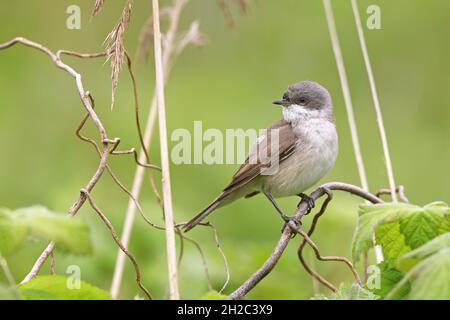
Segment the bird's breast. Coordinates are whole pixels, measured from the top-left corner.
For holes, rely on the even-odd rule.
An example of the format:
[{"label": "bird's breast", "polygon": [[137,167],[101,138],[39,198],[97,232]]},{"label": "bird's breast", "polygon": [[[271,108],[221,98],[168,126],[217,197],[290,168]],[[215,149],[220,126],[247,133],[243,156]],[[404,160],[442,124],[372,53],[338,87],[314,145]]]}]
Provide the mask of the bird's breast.
[{"label": "bird's breast", "polygon": [[338,152],[338,140],[335,125],[329,121],[321,119],[311,119],[295,127],[294,131],[298,138],[295,150],[291,156],[279,164],[279,169],[273,175],[264,176],[263,181],[263,189],[269,192],[275,197],[280,197],[296,195],[304,191],[320,180],[334,165]]}]

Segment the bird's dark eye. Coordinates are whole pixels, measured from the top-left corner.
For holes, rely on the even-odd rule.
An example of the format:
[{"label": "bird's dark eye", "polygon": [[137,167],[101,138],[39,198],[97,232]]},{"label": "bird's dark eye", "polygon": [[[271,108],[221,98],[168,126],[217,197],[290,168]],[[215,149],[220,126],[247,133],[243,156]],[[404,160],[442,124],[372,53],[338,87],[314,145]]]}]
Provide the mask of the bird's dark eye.
[{"label": "bird's dark eye", "polygon": [[301,104],[305,104],[306,103],[306,99],[304,98],[300,98],[299,101]]},{"label": "bird's dark eye", "polygon": [[284,93],[282,98],[284,99],[282,100],[289,100],[289,97],[287,92]]}]

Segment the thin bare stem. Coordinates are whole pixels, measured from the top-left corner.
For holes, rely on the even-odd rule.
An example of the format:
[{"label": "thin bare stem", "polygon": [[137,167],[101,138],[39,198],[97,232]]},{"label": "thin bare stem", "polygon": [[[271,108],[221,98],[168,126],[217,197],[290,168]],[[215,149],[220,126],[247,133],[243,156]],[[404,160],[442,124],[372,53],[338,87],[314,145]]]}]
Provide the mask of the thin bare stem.
[{"label": "thin bare stem", "polygon": [[[404,203],[409,203],[409,201],[405,194],[404,186],[400,185],[395,190],[395,191],[398,195],[400,201]],[[379,190],[376,193],[377,196],[386,195],[391,195],[391,189],[387,189],[383,188]]]},{"label": "thin bare stem", "polygon": [[50,274],[54,275],[56,274],[55,269],[55,255],[54,251],[53,251],[50,256]]},{"label": "thin bare stem", "polygon": [[368,51],[365,39],[360,16],[359,13],[356,0],[352,0],[352,7],[359,38],[362,52],[368,76],[375,109],[378,126],[383,148],[384,155],[386,167],[391,193],[392,200],[396,202],[398,201],[396,191],[395,192],[396,187],[390,154],[389,151],[387,137],[385,129],[375,82]]},{"label": "thin bare stem", "polygon": [[224,283],[222,287],[219,291],[219,293],[222,293],[226,288],[230,280],[231,276],[231,274],[227,258],[222,248],[221,247],[217,230],[212,224],[208,222],[205,225],[210,227],[213,230],[215,242],[218,249],[222,257],[224,263],[226,274],[226,278]]},{"label": "thin bare stem", "polygon": [[[362,157],[353,108],[345,67],[341,51],[332,8],[331,5],[330,0],[323,0],[323,4],[326,16],[327,23],[337,66],[345,102],[354,151],[361,183],[364,190],[369,190],[368,182]],[[384,260],[383,258],[381,250],[375,250],[376,259],[378,263]]]},{"label": "thin bare stem", "polygon": [[[301,263],[304,268],[312,277],[315,280],[322,284],[328,288],[333,292],[337,292],[337,288],[329,281],[322,276],[316,271],[311,267],[309,265],[306,261],[302,253],[302,250],[297,250],[297,255]],[[316,256],[317,258],[317,253]]]},{"label": "thin bare stem", "polygon": [[99,216],[104,223],[110,231],[113,239],[119,247],[129,258],[133,265],[135,269],[136,277],[136,281],[138,285],[148,298],[148,299],[152,300],[153,299],[150,293],[141,282],[141,273],[139,265],[136,259],[132,253],[127,250],[120,241],[116,231],[108,219],[96,205],[93,200],[90,194],[87,190],[83,189],[80,192],[86,196],[90,205]]},{"label": "thin bare stem", "polygon": [[163,200],[165,223],[167,257],[169,281],[169,295],[170,299],[175,300],[179,299],[178,278],[176,256],[175,233],[170,180],[169,159],[166,122],[164,87],[164,80],[161,43],[161,37],[159,11],[159,0],[152,0],[153,15],[154,43],[155,70],[156,76],[156,92],[158,109],[159,123],[160,148],[161,154],[162,178]]},{"label": "thin bare stem", "polygon": [[2,270],[8,283],[10,288],[18,300],[22,300],[23,299],[19,291],[18,291],[16,282],[12,273],[5,258],[1,255],[0,256],[0,267]]},{"label": "thin bare stem", "polygon": [[[188,0],[174,0],[173,6],[169,9],[170,17],[170,23],[165,36],[163,55],[163,64],[164,80],[166,82],[170,71],[171,61],[175,57],[174,53],[175,43],[179,20],[180,15]],[[119,293],[123,274],[125,259],[123,252],[119,250],[118,253],[110,292],[113,298],[117,298]],[[126,212],[123,230],[121,238],[123,244],[127,247],[130,239],[134,221],[136,207],[134,202],[130,200]],[[148,148],[152,138],[157,114],[156,93],[152,100],[144,134],[144,145]],[[134,177],[131,192],[135,199],[139,198],[143,180],[144,170],[142,167],[137,167]],[[145,161],[145,153],[142,149],[139,156],[140,162]]]},{"label": "thin bare stem", "polygon": [[[308,235],[308,234],[303,231],[304,230],[299,229],[298,232],[310,246],[313,250],[315,254],[317,259],[321,261],[336,261],[345,263],[349,268],[353,274],[354,277],[358,285],[362,287],[362,282],[358,273],[356,269],[348,258],[340,256],[322,256],[317,246]],[[301,252],[301,250],[298,251]]]},{"label": "thin bare stem", "polygon": [[347,113],[348,120],[354,152],[359,175],[362,188],[367,191],[369,188],[364,164],[361,151],[357,128],[353,108],[350,91],[343,59],[341,51],[335,23],[331,5],[329,0],[323,0],[323,4],[325,9],[327,23],[333,50],[338,70]]},{"label": "thin bare stem", "polygon": [[[200,255],[202,262],[205,274],[207,281],[208,288],[210,291],[214,289],[213,288],[211,278],[209,273],[209,269],[205,254],[204,253],[201,247],[198,242],[191,238],[182,234],[182,231],[180,231],[180,237],[185,239],[192,243],[197,249]],[[180,260],[179,258],[179,264],[180,262],[181,258]]]},{"label": "thin bare stem", "polygon": [[[18,43],[38,50],[49,56],[54,64],[59,68],[65,71],[74,78],[78,93],[84,107],[89,114],[97,129],[101,140],[103,141],[108,138],[104,127],[102,123],[92,107],[88,92],[84,88],[81,75],[68,65],[61,61],[59,54],[53,52],[46,47],[40,44],[21,37],[18,37],[0,45],[0,50],[9,48]],[[96,184],[101,177],[105,169],[107,163],[108,149],[108,144],[103,142],[102,144],[100,161],[95,172],[84,188],[89,191],[93,189]],[[51,242],[36,261],[31,270],[21,282],[24,283],[35,277],[39,272],[46,260],[51,254],[54,248],[54,243]],[[75,215],[87,199],[82,193],[69,210],[69,215],[71,216]]]}]

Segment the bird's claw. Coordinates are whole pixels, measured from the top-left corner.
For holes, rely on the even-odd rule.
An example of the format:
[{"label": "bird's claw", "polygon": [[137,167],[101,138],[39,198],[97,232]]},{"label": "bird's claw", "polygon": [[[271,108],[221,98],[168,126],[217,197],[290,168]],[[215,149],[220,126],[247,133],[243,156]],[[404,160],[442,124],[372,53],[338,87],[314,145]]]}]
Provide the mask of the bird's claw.
[{"label": "bird's claw", "polygon": [[[301,227],[302,223],[293,217],[284,216],[283,219],[285,221],[281,230],[281,233],[283,233],[286,227],[293,229],[292,228],[292,226],[290,224],[291,220],[296,226],[295,231],[297,230]],[[294,238],[297,232],[292,232],[291,239]]]},{"label": "bird's claw", "polygon": [[301,197],[301,201],[298,203],[297,207],[299,207],[302,202],[305,201],[307,202],[308,208],[306,214],[306,215],[310,213],[313,208],[315,207],[315,203],[314,199],[304,193],[301,193],[297,195],[300,197]]}]

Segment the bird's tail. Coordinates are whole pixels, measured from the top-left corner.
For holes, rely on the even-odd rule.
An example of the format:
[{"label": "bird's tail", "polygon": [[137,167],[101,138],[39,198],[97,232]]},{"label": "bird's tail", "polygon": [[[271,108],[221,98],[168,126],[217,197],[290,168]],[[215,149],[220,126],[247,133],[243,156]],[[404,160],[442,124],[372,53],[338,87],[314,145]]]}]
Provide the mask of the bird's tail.
[{"label": "bird's tail", "polygon": [[184,232],[187,232],[193,228],[198,224],[207,216],[213,212],[213,211],[225,203],[223,203],[224,198],[224,194],[221,194],[220,196],[215,199],[215,200],[199,213],[189,221],[183,226]]}]

